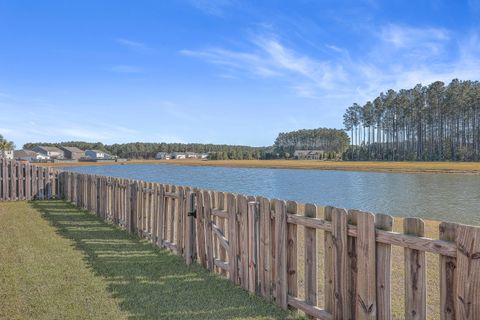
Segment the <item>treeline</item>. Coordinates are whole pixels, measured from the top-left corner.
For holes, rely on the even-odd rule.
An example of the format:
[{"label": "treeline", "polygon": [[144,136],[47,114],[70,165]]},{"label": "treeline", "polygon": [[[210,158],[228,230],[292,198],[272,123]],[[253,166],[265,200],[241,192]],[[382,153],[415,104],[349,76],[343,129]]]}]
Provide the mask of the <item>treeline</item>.
[{"label": "treeline", "polygon": [[158,152],[185,152],[210,153],[210,158],[215,159],[265,159],[273,157],[271,150],[272,148],[228,145],[204,144],[192,143],[188,144],[178,143],[140,143],[142,142],[106,145],[100,142],[92,143],[80,141],[68,141],[70,142],[50,143],[28,143],[23,146],[24,149],[31,149],[38,145],[49,146],[54,146],[58,147],[63,146],[77,147],[83,150],[92,149],[100,150],[121,158],[138,159],[154,159]]},{"label": "treeline", "polygon": [[211,153],[211,157],[216,157],[217,153],[219,159],[243,159],[247,157],[251,159],[260,159],[265,148],[244,146],[226,145],[206,144],[190,143],[186,144],[180,143],[138,143],[115,144],[105,146],[109,152],[123,158],[150,159],[154,159],[157,152],[165,152],[169,153],[174,152],[186,152],[207,153]]},{"label": "treeline", "polygon": [[476,81],[461,81],[455,78],[447,85],[440,81],[435,82],[427,86],[417,85],[411,89],[403,89],[399,91],[389,90],[385,93],[381,93],[378,97],[362,106],[355,103],[347,109],[344,115],[344,121],[345,129],[351,133],[351,145],[344,155],[345,160],[419,160],[440,161],[444,160],[459,161],[478,161],[480,157],[480,83]]},{"label": "treeline", "polygon": [[305,129],[294,131],[280,133],[276,139],[274,145],[275,152],[281,157],[289,158],[293,156],[295,150],[318,150],[322,151],[326,154],[342,154],[347,149],[349,142],[349,138],[344,130],[325,128],[320,128],[316,129]]}]

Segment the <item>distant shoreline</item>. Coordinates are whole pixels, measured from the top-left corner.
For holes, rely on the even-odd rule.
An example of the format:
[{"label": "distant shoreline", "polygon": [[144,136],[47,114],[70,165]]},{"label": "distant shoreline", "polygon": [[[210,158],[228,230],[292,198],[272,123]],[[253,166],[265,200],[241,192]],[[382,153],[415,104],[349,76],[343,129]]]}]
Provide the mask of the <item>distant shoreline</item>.
[{"label": "distant shoreline", "polygon": [[424,173],[447,174],[480,175],[480,162],[388,162],[360,161],[356,162],[352,161],[327,161],[305,160],[210,160],[183,159],[179,160],[133,160],[125,162],[85,162],[63,163],[51,163],[39,164],[43,166],[57,167],[96,166],[131,164],[169,164],[174,165],[207,166],[236,167],[241,168],[264,168],[287,169],[304,169],[327,170],[357,171],[378,172],[407,173]]}]

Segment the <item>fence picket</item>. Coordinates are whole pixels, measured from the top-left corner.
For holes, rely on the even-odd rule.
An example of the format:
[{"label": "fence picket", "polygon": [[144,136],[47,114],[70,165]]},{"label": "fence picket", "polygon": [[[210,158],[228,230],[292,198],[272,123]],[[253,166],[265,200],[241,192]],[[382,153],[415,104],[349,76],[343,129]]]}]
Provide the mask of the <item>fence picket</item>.
[{"label": "fence picket", "polygon": [[[305,300],[308,305],[317,306],[317,253],[316,228],[305,227],[304,238],[305,261],[304,262],[305,284],[304,288],[305,292]],[[317,207],[313,204],[306,204],[304,213],[305,217],[315,218],[317,214]]]},{"label": "fence picket", "polygon": [[[405,319],[409,320],[426,319],[426,267],[425,252],[406,248],[404,249],[405,263]],[[404,233],[422,237],[424,236],[424,221],[418,218],[404,218]]]},{"label": "fence picket", "polygon": [[[391,245],[389,244],[380,243],[376,242],[376,270],[377,314],[377,318],[380,319],[391,320]],[[377,229],[388,231],[392,231],[393,227],[393,219],[390,215],[378,214],[375,217],[375,225]]]}]

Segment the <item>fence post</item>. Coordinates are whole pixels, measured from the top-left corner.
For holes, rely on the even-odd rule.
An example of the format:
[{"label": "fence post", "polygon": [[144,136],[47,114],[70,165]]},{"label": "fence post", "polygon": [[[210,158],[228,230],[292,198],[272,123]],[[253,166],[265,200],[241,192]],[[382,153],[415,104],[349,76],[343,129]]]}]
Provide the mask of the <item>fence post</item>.
[{"label": "fence post", "polygon": [[[324,269],[325,267],[324,276],[324,306],[326,311],[333,314],[334,299],[333,276],[333,237],[332,232],[324,231]],[[330,222],[332,221],[333,207],[328,206],[324,208],[324,217],[325,221]]]},{"label": "fence post", "polygon": [[276,252],[276,303],[286,310],[288,306],[288,299],[287,294],[288,290],[287,279],[287,239],[287,213],[285,201],[279,200],[275,200],[275,230]]},{"label": "fence post", "polygon": [[[455,280],[457,260],[454,258],[441,255],[439,256],[440,270],[440,316],[441,320],[456,320],[455,299],[455,293],[456,287]],[[457,225],[453,223],[442,222],[439,227],[439,239],[442,240],[456,242],[456,231]]]},{"label": "fence post", "polygon": [[[305,257],[304,261],[305,281],[305,299],[307,304],[315,306],[317,305],[317,251],[316,230],[315,228],[305,227],[304,236],[304,243]],[[317,207],[313,204],[306,204],[304,214],[307,217],[311,218],[315,218],[317,214]]]},{"label": "fence post", "polygon": [[248,232],[249,236],[248,245],[248,253],[249,259],[248,272],[249,276],[248,277],[248,288],[251,293],[254,293],[258,291],[258,271],[258,239],[258,203],[255,201],[248,201]]},{"label": "fence post", "polygon": [[204,224],[205,216],[204,218],[203,194],[203,190],[197,190],[196,193],[197,197],[196,206],[196,212],[197,216],[196,229],[197,257],[199,264],[206,268],[206,260],[205,237],[205,233]]},{"label": "fence post", "polygon": [[457,319],[471,320],[480,319],[480,228],[466,225],[458,225],[456,237],[457,251],[457,267],[455,275],[456,285],[456,305]]},{"label": "fence post", "polygon": [[213,271],[214,269],[214,258],[213,245],[213,241],[212,236],[213,238],[212,221],[211,208],[212,204],[210,191],[203,191],[204,211],[204,225],[206,244],[206,261],[208,270]]},{"label": "fence post", "polygon": [[191,191],[188,191],[187,198],[187,203],[186,207],[187,212],[185,222],[185,250],[184,255],[187,265],[191,264],[194,260],[195,236],[195,219],[193,215],[195,211],[195,193]]},{"label": "fence post", "polygon": [[334,292],[333,319],[337,320],[346,319],[352,306],[347,304],[349,291],[347,274],[351,270],[348,270],[348,257],[347,224],[347,212],[343,209],[334,208],[332,214],[332,225],[333,247],[333,286]]},{"label": "fence post", "polygon": [[132,234],[135,232],[136,224],[137,200],[137,183],[135,182],[131,182],[129,183],[130,189],[130,208],[128,226],[128,231]]},{"label": "fence post", "polygon": [[248,259],[249,261],[248,254],[248,201],[246,197],[240,194],[237,198],[237,204],[239,227],[237,232],[238,236],[239,252],[236,253],[240,255],[240,263],[239,272],[240,284],[244,289],[248,290]]},{"label": "fence post", "polygon": [[238,250],[237,215],[237,203],[235,194],[228,193],[227,196],[228,227],[229,246],[230,246],[228,254],[229,266],[229,279],[236,284],[240,284],[238,274]]},{"label": "fence post", "polygon": [[175,242],[177,246],[177,254],[183,256],[183,249],[184,245],[183,240],[184,235],[183,235],[185,219],[185,197],[184,188],[180,186],[177,189],[177,197],[175,215]]}]

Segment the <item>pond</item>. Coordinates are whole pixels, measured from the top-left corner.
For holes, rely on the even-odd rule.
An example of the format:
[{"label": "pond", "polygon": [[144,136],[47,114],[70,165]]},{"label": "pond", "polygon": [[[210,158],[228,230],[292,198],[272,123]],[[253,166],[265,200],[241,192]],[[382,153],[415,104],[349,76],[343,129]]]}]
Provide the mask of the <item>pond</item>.
[{"label": "pond", "polygon": [[480,224],[480,177],[474,176],[447,174],[418,174],[312,170],[284,169],[183,166],[163,164],[126,164],[126,165],[70,167],[64,169],[79,172],[97,174],[171,184],[196,187],[213,190],[240,193],[248,195],[256,195],[287,200],[293,200],[303,203],[313,203],[324,206],[329,205],[346,208],[351,208],[378,213],[385,213],[398,216],[414,216],[423,218],[472,224]]}]

